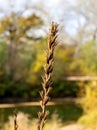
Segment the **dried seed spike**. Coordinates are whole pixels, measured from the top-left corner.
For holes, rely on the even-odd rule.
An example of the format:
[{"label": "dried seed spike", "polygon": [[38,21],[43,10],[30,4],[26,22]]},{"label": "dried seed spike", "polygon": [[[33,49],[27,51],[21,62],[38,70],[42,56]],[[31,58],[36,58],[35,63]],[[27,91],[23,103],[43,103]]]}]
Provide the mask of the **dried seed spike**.
[{"label": "dried seed spike", "polygon": [[41,112],[38,112],[38,116],[40,119],[41,113]]},{"label": "dried seed spike", "polygon": [[53,42],[54,44],[58,35],[55,35],[51,40],[51,46],[53,44],[54,46]]},{"label": "dried seed spike", "polygon": [[47,91],[47,94],[49,94],[49,93],[52,89],[52,87],[49,87]]},{"label": "dried seed spike", "polygon": [[18,129],[17,118],[17,113],[15,109],[14,114],[14,130],[17,130]]},{"label": "dried seed spike", "polygon": [[44,83],[45,81],[45,75],[43,76],[41,76]]},{"label": "dried seed spike", "polygon": [[39,93],[41,94],[40,95],[42,99],[41,104],[40,103],[42,110],[42,112],[38,114],[40,120],[38,128],[38,130],[43,130],[43,127],[45,123],[46,119],[48,115],[48,111],[46,111],[46,106],[49,100],[50,100],[49,93],[51,90],[51,88],[52,80],[51,80],[53,68],[54,56],[54,51],[55,47],[57,44],[58,28],[58,24],[57,24],[53,22],[52,22],[50,31],[48,39],[48,49],[46,53],[46,64],[44,66],[44,75],[42,76],[43,84],[42,82],[42,87],[43,91]]},{"label": "dried seed spike", "polygon": [[45,88],[45,84],[43,83],[41,83],[43,87],[43,90]]},{"label": "dried seed spike", "polygon": [[38,112],[38,116],[41,121],[43,117],[43,114],[40,112]]},{"label": "dried seed spike", "polygon": [[42,99],[43,99],[44,95],[43,96],[43,91],[41,91],[39,92]]},{"label": "dried seed spike", "polygon": [[46,105],[50,98],[49,99],[48,95],[45,95],[43,100],[43,104]]},{"label": "dried seed spike", "polygon": [[44,121],[45,121],[48,115],[47,111],[46,110],[44,117]]},{"label": "dried seed spike", "polygon": [[43,108],[42,104],[43,105],[42,101],[41,100],[40,103],[41,108]]},{"label": "dried seed spike", "polygon": [[49,111],[47,110],[45,113],[46,118],[49,114]]}]

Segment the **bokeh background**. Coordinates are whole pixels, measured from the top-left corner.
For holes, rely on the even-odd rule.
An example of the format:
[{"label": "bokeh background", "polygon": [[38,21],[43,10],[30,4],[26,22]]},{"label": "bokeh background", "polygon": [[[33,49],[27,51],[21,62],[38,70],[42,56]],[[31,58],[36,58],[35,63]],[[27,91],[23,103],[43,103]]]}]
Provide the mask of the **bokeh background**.
[{"label": "bokeh background", "polygon": [[[41,76],[43,73],[43,67],[45,60],[48,39],[48,35],[51,22],[53,21],[59,24],[59,35],[57,40],[58,42],[55,53],[55,61],[54,66],[52,91],[50,92],[51,101],[57,105],[48,106],[50,113],[47,124],[44,129],[46,130],[51,129],[51,125],[53,129],[60,129],[65,130],[65,126],[69,124],[75,124],[73,125],[81,124],[77,127],[83,127],[83,123],[86,126],[91,126],[91,129],[96,130],[97,118],[97,65],[97,4],[97,0],[32,0],[15,0],[0,0],[0,104],[0,126],[2,130],[8,130],[10,125],[10,130],[13,129],[13,114],[15,107],[9,108],[12,103],[16,105],[19,117],[20,130],[24,129],[36,129],[37,123],[37,113],[40,109],[40,107],[36,105],[28,107],[28,106],[17,107],[16,103],[29,102],[35,102],[40,100],[39,91],[42,89],[41,84],[42,81]],[[7,107],[5,103],[9,104]],[[84,130],[87,128],[85,126]]]}]

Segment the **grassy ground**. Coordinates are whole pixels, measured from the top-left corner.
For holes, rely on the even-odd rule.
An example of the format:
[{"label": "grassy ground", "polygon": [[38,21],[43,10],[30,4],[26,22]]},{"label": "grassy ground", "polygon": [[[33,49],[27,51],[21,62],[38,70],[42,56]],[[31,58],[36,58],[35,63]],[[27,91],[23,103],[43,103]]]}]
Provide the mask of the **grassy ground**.
[{"label": "grassy ground", "polygon": [[[81,116],[83,112],[80,106],[77,105],[73,103],[65,103],[61,105],[49,106],[48,107],[49,112],[50,110],[50,114],[48,118],[49,121],[54,113],[55,113],[57,114],[59,119],[61,119],[62,122],[73,122],[77,121],[80,116]],[[31,106],[33,107],[29,106],[31,107],[18,107],[17,110],[18,112],[22,112],[29,115],[30,119],[37,118],[37,112],[41,110],[40,107],[41,106]],[[13,112],[15,108],[5,108],[0,109],[0,125],[8,121],[8,117],[11,115],[12,117],[13,113]]]}]

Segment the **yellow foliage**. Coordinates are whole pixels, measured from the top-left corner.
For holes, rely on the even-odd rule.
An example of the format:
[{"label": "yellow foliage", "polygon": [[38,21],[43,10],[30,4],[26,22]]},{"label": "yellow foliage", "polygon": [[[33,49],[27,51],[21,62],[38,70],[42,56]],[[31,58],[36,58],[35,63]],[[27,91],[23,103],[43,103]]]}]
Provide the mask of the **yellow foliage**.
[{"label": "yellow foliage", "polygon": [[89,113],[82,116],[78,121],[78,122],[89,126],[90,125],[96,125],[97,123],[97,110],[95,108],[93,111],[89,112]]},{"label": "yellow foliage", "polygon": [[34,75],[30,76],[29,78],[27,78],[26,82],[30,84],[34,84],[32,85],[37,84],[37,77]]},{"label": "yellow foliage", "polygon": [[40,74],[44,64],[45,60],[45,54],[43,53],[38,53],[36,59],[34,63],[33,62],[29,71],[29,77],[27,78],[27,82],[31,84],[37,84],[39,82],[39,78],[41,78],[38,76],[42,74]]},{"label": "yellow foliage", "polygon": [[34,14],[33,14],[30,16],[25,18],[25,17],[20,16],[17,18],[15,14],[10,14],[12,15],[7,16],[0,20],[0,34],[2,34],[8,31],[9,32],[11,26],[15,27],[15,28],[17,32],[15,37],[17,37],[16,40],[18,37],[18,42],[20,37],[26,37],[26,32],[33,27],[36,26],[42,25],[43,23],[42,19],[38,16]]},{"label": "yellow foliage", "polygon": [[97,81],[93,81],[89,83],[85,86],[86,93],[82,103],[83,110],[84,108],[85,115],[84,115],[79,119],[79,123],[80,122],[84,124],[89,124],[87,125],[92,124],[93,124],[97,123]]},{"label": "yellow foliage", "polygon": [[37,73],[43,66],[45,61],[45,57],[44,53],[42,54],[43,53],[37,55],[36,63],[35,61],[34,66],[32,69],[32,72]]},{"label": "yellow foliage", "polygon": [[95,106],[97,109],[97,82],[96,81],[92,81],[92,82],[87,84],[85,87],[85,91],[86,93],[83,101],[82,106],[85,112],[85,113],[89,113],[90,111],[94,110]]}]

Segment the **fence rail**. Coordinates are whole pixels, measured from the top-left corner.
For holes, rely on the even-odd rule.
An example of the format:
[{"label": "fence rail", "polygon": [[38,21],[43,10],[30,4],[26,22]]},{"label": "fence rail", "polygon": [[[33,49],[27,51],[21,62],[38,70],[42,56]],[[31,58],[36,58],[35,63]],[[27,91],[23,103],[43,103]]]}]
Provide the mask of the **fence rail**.
[{"label": "fence rail", "polygon": [[66,77],[62,80],[67,81],[97,81],[97,77],[85,76],[72,76],[70,77]]},{"label": "fence rail", "polygon": [[[57,105],[61,105],[65,103],[80,103],[82,100],[82,98],[60,98],[62,99],[58,98],[60,99],[53,99],[46,105],[50,106]],[[19,107],[32,106],[40,106],[40,102],[36,101],[38,102],[28,102],[16,103],[12,103],[0,104],[0,108],[12,108]]]}]

